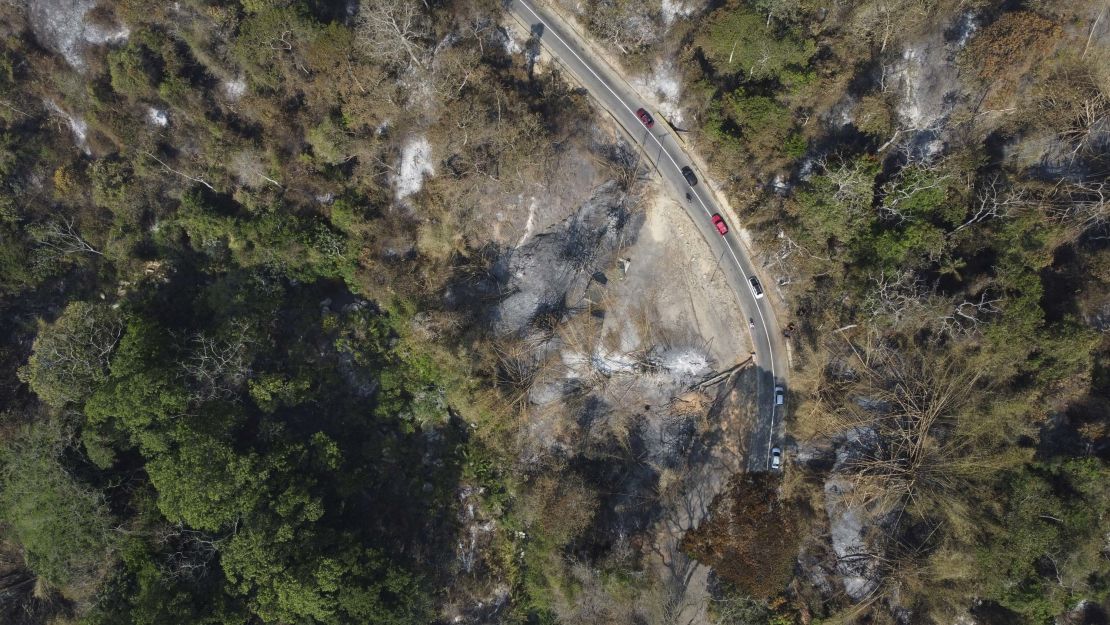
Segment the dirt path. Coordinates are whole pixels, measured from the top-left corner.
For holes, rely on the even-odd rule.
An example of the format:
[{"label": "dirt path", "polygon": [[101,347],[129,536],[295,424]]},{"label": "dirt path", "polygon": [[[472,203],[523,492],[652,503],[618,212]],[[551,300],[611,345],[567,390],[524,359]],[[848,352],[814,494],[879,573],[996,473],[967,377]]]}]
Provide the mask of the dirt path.
[{"label": "dirt path", "polygon": [[628,319],[646,315],[637,325],[637,334],[654,333],[654,337],[636,336],[639,342],[646,342],[653,338],[666,342],[698,342],[705,346],[717,370],[724,370],[748,358],[751,350],[745,319],[721,271],[719,258],[714,258],[682,209],[664,193],[657,183],[652,183],[645,195],[646,221],[637,241],[621,255],[628,260],[627,270],[612,291],[616,309],[605,330],[615,330]]}]

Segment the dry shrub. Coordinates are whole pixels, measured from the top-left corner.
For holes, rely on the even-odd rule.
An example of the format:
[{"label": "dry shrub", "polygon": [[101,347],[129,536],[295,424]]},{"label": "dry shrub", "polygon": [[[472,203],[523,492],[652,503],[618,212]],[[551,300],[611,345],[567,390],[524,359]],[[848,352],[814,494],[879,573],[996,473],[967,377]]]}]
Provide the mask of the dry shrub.
[{"label": "dry shrub", "polygon": [[693,418],[704,417],[712,403],[712,398],[705,391],[689,391],[674,399],[671,406],[672,411],[675,415]]},{"label": "dry shrub", "polygon": [[1003,14],[1000,18],[986,27],[970,43],[964,53],[963,61],[966,66],[972,68],[987,89],[987,107],[1004,106],[1012,100],[1021,80],[1029,75],[1031,69],[1045,58],[1062,36],[1062,30],[1057,24],[1032,12],[1017,11]]},{"label": "dry shrub", "polygon": [[1027,113],[1028,121],[1036,127],[1045,129],[1055,133],[1059,140],[1074,158],[1097,160],[1106,158],[1101,146],[1105,133],[1105,125],[1110,116],[1110,75],[1107,58],[1093,55],[1087,58],[1068,58],[1058,64],[1033,90],[1030,107]]},{"label": "dry shrub", "polygon": [[559,475],[545,474],[535,478],[529,486],[521,513],[530,526],[537,526],[556,544],[565,545],[580,535],[592,521],[598,506],[598,496],[596,490],[574,475],[570,474]]},{"label": "dry shrub", "polygon": [[699,561],[712,567],[719,577],[756,599],[765,599],[778,595],[789,583],[798,549],[799,539],[796,517],[788,504],[779,499],[776,492],[778,477],[769,473],[742,474],[734,479],[728,490],[717,497],[712,504],[709,520],[684,536],[682,544],[683,550]]},{"label": "dry shrub", "polygon": [[844,339],[851,356],[841,352],[837,365],[828,366],[818,409],[829,433],[858,431],[867,433],[858,452],[845,462],[842,470],[852,482],[853,503],[877,510],[907,512],[907,518],[944,523],[944,534],[970,539],[978,534],[976,511],[989,496],[989,487],[1001,472],[1025,461],[1027,454],[1010,443],[1023,426],[984,408],[984,401],[992,396],[992,387],[960,351],[943,351],[936,346],[896,345],[868,335],[854,342]]}]

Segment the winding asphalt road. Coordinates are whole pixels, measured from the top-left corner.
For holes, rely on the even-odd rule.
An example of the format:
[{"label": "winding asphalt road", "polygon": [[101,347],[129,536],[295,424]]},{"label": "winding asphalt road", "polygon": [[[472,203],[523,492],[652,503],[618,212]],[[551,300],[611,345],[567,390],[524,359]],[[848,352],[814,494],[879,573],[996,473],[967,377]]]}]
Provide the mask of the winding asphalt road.
[{"label": "winding asphalt road", "polygon": [[[717,257],[722,258],[721,269],[738,298],[741,309],[755,324],[750,330],[758,374],[757,386],[759,418],[752,431],[747,462],[749,471],[765,471],[769,469],[771,448],[779,441],[782,418],[786,406],[775,406],[775,385],[786,386],[787,362],[785,345],[772,307],[765,297],[757,297],[747,279],[758,274],[741,241],[731,231],[722,237],[711,223],[711,215],[721,212],[711,191],[706,188],[705,176],[697,171],[699,183],[691,188],[679,170],[687,165],[697,170],[681,144],[658,117],[654,129],[648,130],[634,113],[640,107],[648,108],[647,103],[603,60],[595,57],[562,19],[529,0],[509,0],[507,5],[511,13],[531,34],[595,99],[618,123],[631,140],[639,144],[662,177],[667,188],[684,207]],[[760,280],[766,292],[768,284]]]}]

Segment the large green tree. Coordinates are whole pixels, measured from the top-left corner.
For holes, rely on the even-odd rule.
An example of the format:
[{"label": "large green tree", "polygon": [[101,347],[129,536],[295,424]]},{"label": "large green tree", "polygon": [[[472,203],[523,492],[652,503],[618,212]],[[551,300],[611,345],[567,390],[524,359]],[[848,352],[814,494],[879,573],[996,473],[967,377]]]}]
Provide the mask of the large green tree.
[{"label": "large green tree", "polygon": [[29,363],[21,372],[21,376],[42,400],[56,407],[63,407],[69,404],[80,404],[94,392],[98,385],[108,378],[108,363],[123,333],[124,326],[121,315],[111,307],[101,303],[74,302],[69,304],[55,322],[42,324],[34,343]]}]

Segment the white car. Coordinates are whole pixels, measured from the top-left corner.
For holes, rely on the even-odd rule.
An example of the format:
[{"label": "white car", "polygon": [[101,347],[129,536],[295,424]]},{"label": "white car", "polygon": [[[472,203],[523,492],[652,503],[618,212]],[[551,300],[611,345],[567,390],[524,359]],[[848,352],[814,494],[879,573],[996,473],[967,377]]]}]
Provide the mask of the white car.
[{"label": "white car", "polygon": [[776,470],[781,469],[782,459],[782,453],[780,448],[776,447],[771,450],[771,468]]},{"label": "white car", "polygon": [[783,387],[778,384],[775,388],[775,406],[781,406],[784,404],[785,396],[785,391]]},{"label": "white car", "polygon": [[762,298],[764,293],[761,285],[759,281],[755,276],[751,276],[748,280],[754,294],[757,299]]}]

